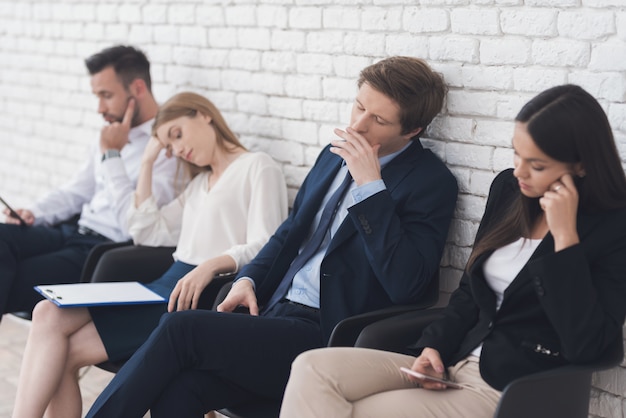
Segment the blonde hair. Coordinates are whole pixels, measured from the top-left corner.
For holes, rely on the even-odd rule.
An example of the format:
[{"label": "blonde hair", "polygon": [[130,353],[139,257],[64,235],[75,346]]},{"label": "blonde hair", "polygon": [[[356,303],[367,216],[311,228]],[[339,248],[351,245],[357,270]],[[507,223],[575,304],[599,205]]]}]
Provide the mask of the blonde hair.
[{"label": "blonde hair", "polygon": [[[181,117],[195,117],[198,113],[211,118],[211,123],[215,129],[217,146],[227,152],[231,152],[238,148],[245,149],[236,136],[229,127],[217,107],[208,99],[198,94],[191,92],[182,92],[173,96],[160,107],[155,118],[152,128],[152,135],[156,137],[156,132],[163,124]],[[210,170],[210,167],[199,167],[179,158],[179,169],[182,165],[183,170],[192,178],[202,171]]]}]

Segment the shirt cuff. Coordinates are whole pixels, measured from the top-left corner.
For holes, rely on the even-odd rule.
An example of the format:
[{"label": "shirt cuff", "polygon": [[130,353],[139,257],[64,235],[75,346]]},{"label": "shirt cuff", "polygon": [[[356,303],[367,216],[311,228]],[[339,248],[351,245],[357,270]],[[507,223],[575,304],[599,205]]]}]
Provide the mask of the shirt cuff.
[{"label": "shirt cuff", "polygon": [[233,282],[233,285],[239,281],[244,280],[246,280],[252,283],[253,288],[256,293],[256,288],[254,280],[252,278],[245,276],[244,276],[237,279]]},{"label": "shirt cuff", "polygon": [[364,200],[372,196],[377,193],[386,189],[386,185],[382,179],[374,181],[364,184],[365,185],[358,186],[351,191],[351,193],[353,200],[353,205],[359,203]]}]

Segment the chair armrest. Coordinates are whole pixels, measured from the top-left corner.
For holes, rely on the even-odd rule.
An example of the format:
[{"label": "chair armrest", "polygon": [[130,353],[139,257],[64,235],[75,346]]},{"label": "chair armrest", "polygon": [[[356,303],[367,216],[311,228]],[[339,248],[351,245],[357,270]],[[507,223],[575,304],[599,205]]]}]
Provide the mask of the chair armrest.
[{"label": "chair armrest", "polygon": [[573,364],[537,373],[531,374],[515,380],[505,387],[497,409],[493,418],[552,418],[558,416],[573,418],[587,418],[588,414],[592,374],[597,371],[608,369],[619,365],[623,359],[623,344],[621,335],[607,350],[599,361],[587,364]]},{"label": "chair armrest", "polygon": [[158,247],[136,246],[127,245],[123,247],[110,249],[102,254],[88,281],[95,282],[118,281],[138,281],[144,283],[152,281],[160,277],[173,263],[172,254],[176,247]]},{"label": "chair armrest", "polygon": [[423,310],[416,310],[375,322],[365,327],[359,335],[355,343],[355,347],[362,347],[402,353],[407,353],[407,347],[417,341],[421,335],[422,331],[432,322],[443,317],[443,308],[432,308]]}]

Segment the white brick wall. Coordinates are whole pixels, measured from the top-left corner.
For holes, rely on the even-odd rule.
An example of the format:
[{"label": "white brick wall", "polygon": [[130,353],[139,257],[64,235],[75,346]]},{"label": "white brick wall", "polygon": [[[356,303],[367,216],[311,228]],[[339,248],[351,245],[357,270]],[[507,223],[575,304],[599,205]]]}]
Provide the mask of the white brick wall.
[{"label": "white brick wall", "polygon": [[[175,92],[188,89],[207,95],[221,108],[230,124],[249,148],[266,150],[282,164],[292,198],[322,146],[332,137],[332,128],[348,123],[349,107],[356,90],[355,79],[361,68],[388,55],[401,54],[423,57],[444,75],[451,88],[444,112],[432,125],[424,142],[448,164],[459,180],[461,193],[442,265],[442,291],[452,292],[467,258],[491,179],[495,173],[511,165],[510,141],[513,118],[523,103],[543,88],[568,82],[582,85],[598,98],[610,117],[621,154],[626,163],[626,0],[266,0],[225,2],[210,0],[161,1],[83,0],[0,0],[0,193],[17,206],[23,206],[72,177],[101,124],[82,59],[113,43],[132,43],[144,49],[153,63],[154,92],[160,102]],[[626,417],[626,372],[621,367],[596,376],[591,411],[595,417]]]}]

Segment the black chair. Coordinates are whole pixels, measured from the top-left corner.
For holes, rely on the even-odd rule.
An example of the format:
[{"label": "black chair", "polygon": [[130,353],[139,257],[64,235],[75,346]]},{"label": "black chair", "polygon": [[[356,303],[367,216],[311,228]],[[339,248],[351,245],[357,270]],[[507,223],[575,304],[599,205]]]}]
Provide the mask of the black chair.
[{"label": "black chair", "polygon": [[[429,284],[423,300],[419,303],[410,305],[398,305],[346,318],[337,324],[332,331],[328,344],[329,347],[346,346],[353,346],[362,330],[370,324],[405,313],[424,310],[435,305],[439,298],[439,273],[438,271]],[[254,402],[234,406],[218,410],[219,413],[230,418],[277,418],[280,410],[280,401],[273,399],[261,399]],[[228,292],[232,283],[228,283],[222,287],[215,300],[214,308],[221,302]]]},{"label": "black chair", "polygon": [[[619,338],[607,351],[600,361],[589,364],[564,366],[547,371],[533,374],[514,380],[504,390],[493,418],[552,418],[556,417],[579,418],[588,418],[592,373],[617,366],[624,358],[622,338]],[[425,327],[442,316],[442,308],[404,314],[375,323],[363,329],[354,346],[403,353],[407,346],[415,342]]]}]

